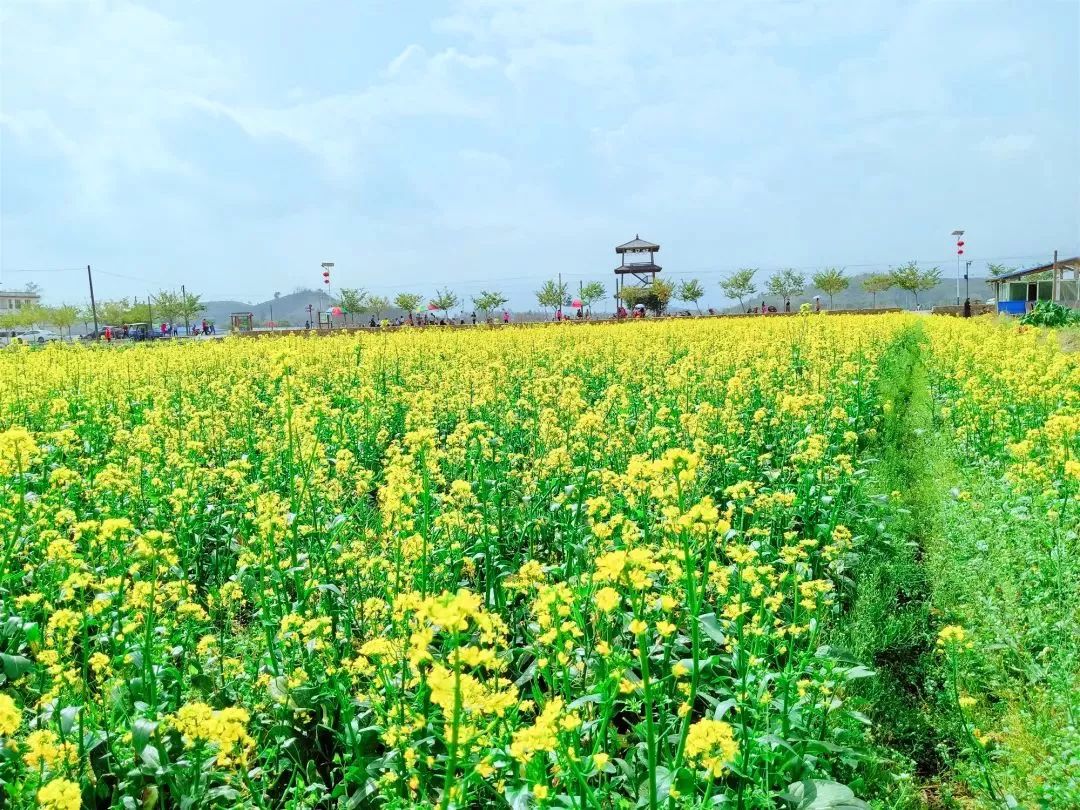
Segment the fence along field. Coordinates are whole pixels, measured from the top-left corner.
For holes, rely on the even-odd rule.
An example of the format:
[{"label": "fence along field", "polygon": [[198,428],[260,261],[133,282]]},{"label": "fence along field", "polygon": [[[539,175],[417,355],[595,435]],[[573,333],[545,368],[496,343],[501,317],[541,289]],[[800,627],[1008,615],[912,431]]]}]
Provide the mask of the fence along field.
[{"label": "fence along field", "polygon": [[1063,807],[1077,798],[1077,767],[1059,754],[1075,744],[1077,648],[1078,364],[1035,334],[992,324],[883,315],[628,324],[617,328],[440,331],[110,349],[55,346],[0,354],[0,787],[8,807],[778,807],[916,806],[925,801],[1034,802]]}]

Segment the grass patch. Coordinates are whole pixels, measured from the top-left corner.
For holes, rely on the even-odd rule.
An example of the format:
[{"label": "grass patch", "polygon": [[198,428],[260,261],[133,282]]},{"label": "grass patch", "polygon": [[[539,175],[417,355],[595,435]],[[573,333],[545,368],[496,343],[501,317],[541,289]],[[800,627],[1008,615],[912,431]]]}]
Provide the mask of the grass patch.
[{"label": "grass patch", "polygon": [[930,612],[931,588],[923,563],[925,536],[939,525],[942,494],[937,484],[945,462],[932,432],[933,408],[921,355],[925,337],[919,324],[903,331],[883,356],[878,386],[885,408],[880,460],[873,473],[873,486],[878,492],[879,515],[872,535],[862,547],[853,572],[853,599],[851,611],[839,629],[838,642],[875,669],[878,677],[865,680],[858,696],[859,705],[872,722],[884,769],[889,772],[891,785],[879,799],[886,806],[905,807],[923,804],[913,785],[935,779],[943,767],[939,730],[926,688],[927,673],[933,669],[933,636]]}]

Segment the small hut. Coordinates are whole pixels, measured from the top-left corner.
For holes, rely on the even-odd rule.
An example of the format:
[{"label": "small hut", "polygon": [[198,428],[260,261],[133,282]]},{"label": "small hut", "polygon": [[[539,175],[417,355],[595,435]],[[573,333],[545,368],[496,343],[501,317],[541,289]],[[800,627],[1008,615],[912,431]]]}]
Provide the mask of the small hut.
[{"label": "small hut", "polygon": [[[1055,260],[1050,263],[1017,270],[987,280],[993,286],[999,313],[1022,315],[1029,310],[1039,301],[1050,301],[1073,308],[1080,308],[1080,257],[1057,260],[1055,251]],[[1072,279],[1065,278],[1066,271],[1071,271]]]},{"label": "small hut", "polygon": [[232,332],[251,332],[253,329],[253,319],[254,317],[252,312],[234,312],[230,314],[230,328]]}]

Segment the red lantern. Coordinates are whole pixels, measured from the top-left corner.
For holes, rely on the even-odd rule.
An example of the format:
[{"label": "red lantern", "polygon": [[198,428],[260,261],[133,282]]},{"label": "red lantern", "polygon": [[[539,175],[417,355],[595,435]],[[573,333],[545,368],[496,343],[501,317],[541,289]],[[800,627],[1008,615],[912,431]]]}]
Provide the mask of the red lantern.
[{"label": "red lantern", "polygon": [[959,247],[963,247],[965,243],[963,240],[958,240],[957,242],[957,246]]},{"label": "red lantern", "polygon": [[962,249],[958,249],[957,252],[958,255],[962,255],[964,254],[964,250]]}]

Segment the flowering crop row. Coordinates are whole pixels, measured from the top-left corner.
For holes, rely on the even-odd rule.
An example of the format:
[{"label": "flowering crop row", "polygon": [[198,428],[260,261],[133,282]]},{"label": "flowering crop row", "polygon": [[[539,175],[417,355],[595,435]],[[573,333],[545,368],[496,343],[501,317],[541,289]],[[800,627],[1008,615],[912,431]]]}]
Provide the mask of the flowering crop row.
[{"label": "flowering crop row", "polygon": [[952,436],[961,482],[947,544],[941,551],[942,609],[956,621],[942,643],[951,649],[952,684],[962,736],[967,739],[972,783],[993,805],[1011,801],[1046,807],[1076,807],[1080,802],[1080,542],[1080,357],[1062,352],[1052,333],[1001,325],[947,320],[933,324],[929,356],[941,427]]}]

